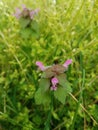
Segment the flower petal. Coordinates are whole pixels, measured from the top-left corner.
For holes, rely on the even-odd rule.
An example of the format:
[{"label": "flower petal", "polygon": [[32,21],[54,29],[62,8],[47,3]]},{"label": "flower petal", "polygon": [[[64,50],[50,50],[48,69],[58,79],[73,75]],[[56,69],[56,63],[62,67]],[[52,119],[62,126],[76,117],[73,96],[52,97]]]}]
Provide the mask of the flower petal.
[{"label": "flower petal", "polygon": [[45,69],[45,67],[42,62],[38,61],[37,60],[36,65],[41,69],[39,70],[44,71]]},{"label": "flower petal", "polygon": [[35,9],[37,10],[31,10],[30,13],[30,18],[33,19],[34,15],[36,15],[39,11],[39,9]]},{"label": "flower petal", "polygon": [[53,86],[57,86],[55,85],[59,82],[57,78],[55,77],[51,79],[51,82]]},{"label": "flower petal", "polygon": [[14,15],[17,19],[19,19],[21,15],[21,10],[18,8],[15,9],[16,11]]},{"label": "flower petal", "polygon": [[72,59],[69,59],[62,65],[67,68],[72,62]]},{"label": "flower petal", "polygon": [[33,9],[31,12],[30,10],[30,18],[33,19],[35,13]]}]

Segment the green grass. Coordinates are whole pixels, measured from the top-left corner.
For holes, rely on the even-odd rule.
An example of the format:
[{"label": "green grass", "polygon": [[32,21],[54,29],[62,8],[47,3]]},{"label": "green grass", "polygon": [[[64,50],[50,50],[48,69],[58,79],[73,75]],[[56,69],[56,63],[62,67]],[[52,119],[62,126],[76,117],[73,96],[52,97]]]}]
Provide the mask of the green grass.
[{"label": "green grass", "polygon": [[[54,5],[51,0],[38,0],[34,1],[30,0],[29,1],[25,0],[22,1],[18,0],[1,0],[0,3],[0,130],[50,130],[98,130],[98,0],[57,0],[57,3]],[[72,59],[73,61],[67,72],[67,79],[70,83],[73,90],[67,97],[64,105],[58,101],[54,99],[54,107],[51,113],[47,105],[36,105],[34,98],[35,93],[38,88],[40,76],[41,75],[37,70],[36,61],[42,61],[46,65],[53,65],[56,59],[60,64],[64,63],[66,59]],[[20,32],[21,28],[19,22],[13,15],[16,7],[21,7],[22,4],[26,4],[27,7],[34,9],[39,8],[40,10],[36,18],[38,24],[39,30],[39,34],[37,38],[32,35],[26,38],[22,36]],[[24,35],[28,35],[25,30]]]}]

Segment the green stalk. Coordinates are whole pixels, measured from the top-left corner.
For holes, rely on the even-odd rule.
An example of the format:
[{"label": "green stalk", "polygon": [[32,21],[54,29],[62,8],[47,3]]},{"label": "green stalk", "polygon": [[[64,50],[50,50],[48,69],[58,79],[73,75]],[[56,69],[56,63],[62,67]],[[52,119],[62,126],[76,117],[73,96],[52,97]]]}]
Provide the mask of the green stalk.
[{"label": "green stalk", "polygon": [[70,130],[74,130],[74,128],[77,116],[79,108],[80,108],[80,104],[82,100],[83,90],[85,78],[85,70],[83,68],[83,59],[82,52],[80,52],[80,69],[82,72],[82,83],[80,87],[80,92],[79,99],[77,103],[76,108],[77,108],[74,115],[71,127],[70,126]]},{"label": "green stalk", "polygon": [[50,130],[51,125],[50,127],[50,125],[52,116],[53,106],[53,92],[51,92],[51,99],[50,108],[47,119],[45,123],[45,127],[44,130]]}]

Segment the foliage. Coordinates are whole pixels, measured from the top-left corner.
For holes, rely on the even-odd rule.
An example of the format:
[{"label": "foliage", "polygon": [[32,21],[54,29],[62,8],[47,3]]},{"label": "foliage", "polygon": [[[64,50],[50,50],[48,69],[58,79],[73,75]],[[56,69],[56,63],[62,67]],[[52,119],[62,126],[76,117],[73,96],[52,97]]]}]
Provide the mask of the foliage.
[{"label": "foliage", "polygon": [[[22,1],[18,0],[1,0],[0,3],[0,130],[54,130],[81,130],[85,129],[90,130],[97,130],[98,128],[98,74],[98,19],[98,0],[56,0],[56,4],[51,0],[38,0],[34,1],[30,0],[29,1],[25,0]],[[62,64],[65,60],[71,58],[73,62],[66,73],[66,84],[65,79],[58,77],[60,84],[59,91],[54,91],[55,99],[50,91],[47,95],[43,95],[42,87],[46,91],[48,87],[47,81],[45,81],[45,86],[40,82],[41,78],[41,73],[37,69],[35,64],[38,60],[42,61],[46,65],[54,64],[55,61]],[[38,33],[31,36],[31,30],[22,30],[19,22],[13,15],[16,7],[21,7],[22,4],[25,4],[29,8],[34,9],[39,8],[40,10],[38,14],[35,18],[36,22],[32,23],[32,28],[37,29]],[[36,90],[38,94],[37,97],[37,105],[34,97],[36,96]],[[67,88],[67,96],[66,96],[65,85]],[[45,101],[45,105],[39,104]],[[47,96],[51,94],[51,98]],[[47,104],[47,99],[50,104]]]}]

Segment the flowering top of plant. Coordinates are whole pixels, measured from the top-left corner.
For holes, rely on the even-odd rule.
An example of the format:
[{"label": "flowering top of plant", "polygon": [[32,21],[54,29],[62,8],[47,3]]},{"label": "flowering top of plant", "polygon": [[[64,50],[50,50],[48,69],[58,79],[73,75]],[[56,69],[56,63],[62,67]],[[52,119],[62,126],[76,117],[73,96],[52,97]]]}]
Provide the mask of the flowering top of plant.
[{"label": "flowering top of plant", "polygon": [[39,83],[39,88],[36,93],[35,95],[35,99],[38,104],[42,104],[40,103],[46,104],[44,103],[49,102],[50,98],[49,99],[50,95],[49,97],[50,94],[49,94],[52,90],[54,93],[55,98],[56,98],[62,103],[66,102],[65,101],[66,94],[72,91],[72,90],[69,83],[68,82],[66,78],[66,76],[65,72],[67,71],[68,67],[72,62],[72,61],[73,60],[69,59],[63,64],[55,64],[51,66],[44,66],[42,62],[38,61],[36,63],[37,67],[38,65],[39,70],[41,70],[43,72]]},{"label": "flowering top of plant", "polygon": [[23,38],[28,39],[26,38],[31,38],[31,37],[35,39],[39,37],[39,25],[37,21],[34,16],[37,14],[38,14],[39,10],[40,9],[37,9],[33,10],[28,8],[24,5],[23,4],[22,9],[18,8],[16,8],[16,10],[14,14],[14,16],[18,19],[20,26],[20,33]]},{"label": "flowering top of plant", "polygon": [[68,68],[68,67],[72,62],[72,60],[70,59],[66,61],[65,62],[63,65],[56,64],[52,66],[49,66],[45,67],[42,62],[38,61],[37,60],[36,64],[39,68],[40,70],[45,72],[46,74],[46,78],[51,78],[51,77],[65,72]]},{"label": "flowering top of plant", "polygon": [[14,15],[17,19],[20,19],[21,17],[26,18],[28,18],[32,20],[34,17],[34,15],[38,13],[39,9],[32,10],[27,8],[24,4],[22,7],[22,10],[18,8],[16,8],[16,11]]}]

